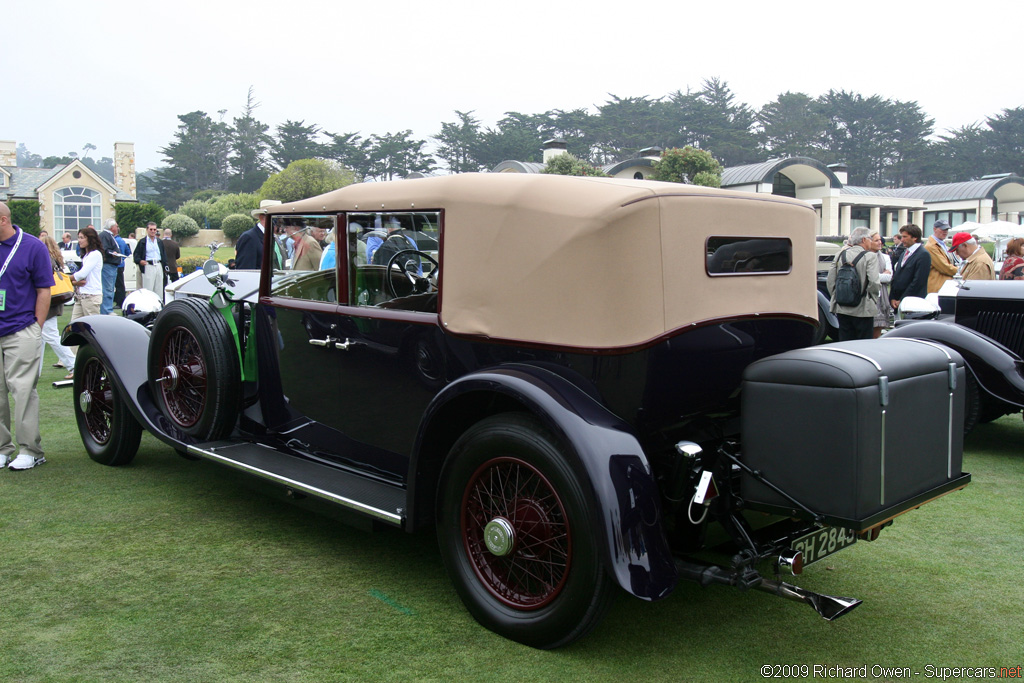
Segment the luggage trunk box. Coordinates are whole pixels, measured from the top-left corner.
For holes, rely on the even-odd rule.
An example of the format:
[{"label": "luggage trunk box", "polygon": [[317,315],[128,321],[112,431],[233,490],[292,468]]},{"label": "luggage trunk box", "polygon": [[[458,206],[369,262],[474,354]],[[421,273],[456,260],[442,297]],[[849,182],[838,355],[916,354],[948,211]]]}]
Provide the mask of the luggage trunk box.
[{"label": "luggage trunk box", "polygon": [[[970,476],[961,474],[966,375],[962,356],[944,346],[915,339],[884,339],[846,342],[799,349],[759,360],[746,368],[742,389],[742,457],[746,464],[760,472],[764,479],[831,525],[865,530],[925,501],[966,484]],[[746,473],[741,480],[741,493],[749,508],[806,518],[810,515],[790,499]]]}]

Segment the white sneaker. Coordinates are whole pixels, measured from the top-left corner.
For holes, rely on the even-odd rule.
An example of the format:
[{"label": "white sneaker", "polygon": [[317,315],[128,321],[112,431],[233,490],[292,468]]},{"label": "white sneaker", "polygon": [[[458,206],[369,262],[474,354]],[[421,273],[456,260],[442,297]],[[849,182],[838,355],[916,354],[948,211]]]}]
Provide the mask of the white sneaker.
[{"label": "white sneaker", "polygon": [[0,469],[6,467],[10,459],[7,455],[0,454]]},{"label": "white sneaker", "polygon": [[14,471],[18,471],[30,469],[45,462],[45,458],[43,457],[36,458],[33,456],[23,453],[18,455],[8,466],[8,468]]}]

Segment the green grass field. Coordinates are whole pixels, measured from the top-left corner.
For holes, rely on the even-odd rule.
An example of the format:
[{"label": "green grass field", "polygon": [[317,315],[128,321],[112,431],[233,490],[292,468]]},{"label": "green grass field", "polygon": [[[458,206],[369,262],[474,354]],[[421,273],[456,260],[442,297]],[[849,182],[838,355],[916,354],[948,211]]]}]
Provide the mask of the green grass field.
[{"label": "green grass field", "polygon": [[755,681],[765,664],[908,667],[925,677],[926,667],[1015,666],[1024,663],[1024,583],[1020,579],[1024,530],[1024,422],[1018,414],[980,427],[968,442],[964,468],[975,475],[971,486],[898,519],[875,543],[862,543],[809,568],[793,582],[812,590],[864,599],[864,604],[835,623],[824,622],[808,607],[761,593],[683,583],[665,600],[649,604],[621,594],[605,620],[588,637],[558,651],[538,651],[507,641],[475,624],[447,581],[432,533],[362,532],[257,492],[245,478],[209,462],[185,460],[146,433],[138,456],[128,468],[95,465],[84,453],[74,420],[71,390],[50,388],[61,373],[49,348],[40,393],[47,464],[28,472],[0,471],[0,627],[0,681],[323,681],[350,680]]}]

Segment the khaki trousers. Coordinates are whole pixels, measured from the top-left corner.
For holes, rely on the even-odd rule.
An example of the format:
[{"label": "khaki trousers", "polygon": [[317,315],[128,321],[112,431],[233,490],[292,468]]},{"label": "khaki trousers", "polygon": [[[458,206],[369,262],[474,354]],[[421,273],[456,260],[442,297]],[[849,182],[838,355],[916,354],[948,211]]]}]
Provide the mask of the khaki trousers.
[{"label": "khaki trousers", "polygon": [[10,401],[13,397],[15,408],[14,426],[20,452],[38,457],[43,455],[39,425],[39,403],[37,391],[38,371],[41,349],[41,327],[34,323],[21,330],[0,338],[0,437],[0,454],[14,456],[15,450],[11,430]]},{"label": "khaki trousers", "polygon": [[146,265],[143,274],[143,288],[153,291],[160,299],[162,303],[164,299],[163,284],[163,273],[162,264],[156,263]]}]

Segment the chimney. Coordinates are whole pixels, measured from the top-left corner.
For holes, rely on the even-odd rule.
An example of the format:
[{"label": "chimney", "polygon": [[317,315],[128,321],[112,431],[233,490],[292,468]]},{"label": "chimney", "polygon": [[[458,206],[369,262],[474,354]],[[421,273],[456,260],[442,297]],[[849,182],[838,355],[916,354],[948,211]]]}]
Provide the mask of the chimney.
[{"label": "chimney", "polygon": [[639,151],[639,157],[643,158],[645,157],[656,158],[660,159],[664,150],[660,147],[656,146],[645,148]]},{"label": "chimney", "polygon": [[134,147],[134,143],[122,142],[114,142],[114,184],[116,188],[128,194],[133,198],[137,198],[136,191],[136,177]]},{"label": "chimney", "polygon": [[547,164],[552,158],[562,154],[567,153],[567,144],[565,140],[560,138],[544,141],[542,145],[542,155],[543,163]]},{"label": "chimney", "polygon": [[833,164],[827,166],[828,169],[833,172],[843,185],[848,184],[848,168],[846,164],[841,162]]},{"label": "chimney", "polygon": [[4,140],[0,140],[0,166],[17,167],[17,146],[16,141]]}]

